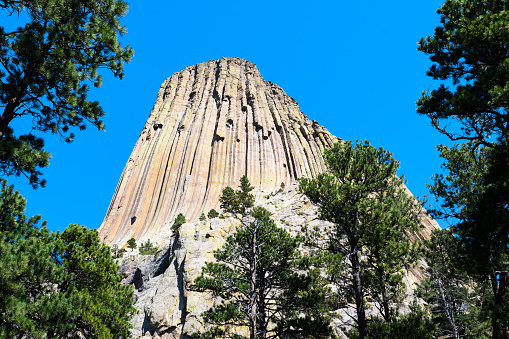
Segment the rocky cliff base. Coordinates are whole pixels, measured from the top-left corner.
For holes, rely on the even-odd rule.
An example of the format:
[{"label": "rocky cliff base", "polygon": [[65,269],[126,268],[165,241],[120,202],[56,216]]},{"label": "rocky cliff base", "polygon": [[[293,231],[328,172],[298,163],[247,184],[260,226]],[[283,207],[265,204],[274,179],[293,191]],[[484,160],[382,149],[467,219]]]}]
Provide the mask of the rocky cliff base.
[{"label": "rocky cliff base", "polygon": [[[154,256],[141,255],[136,251],[129,250],[119,262],[125,284],[132,284],[135,291],[136,307],[140,312],[132,319],[133,327],[133,338],[191,338],[191,334],[204,329],[206,325],[201,321],[200,314],[215,304],[209,294],[190,291],[189,288],[193,281],[199,274],[206,261],[213,261],[213,251],[223,245],[228,235],[232,234],[239,224],[238,220],[227,214],[218,218],[186,223],[176,232],[166,228],[149,240],[157,246],[159,252]],[[258,204],[266,208],[273,213],[273,218],[279,226],[294,234],[301,232],[303,226],[313,227],[317,226],[323,229],[330,227],[330,223],[319,219],[317,207],[312,205],[306,197],[298,193],[294,184],[283,190],[276,190],[262,198]],[[339,318],[334,321],[334,327],[339,337],[344,337],[343,332],[352,326],[352,319],[349,315],[355,315],[355,308],[353,304],[344,303],[337,311]],[[406,273],[407,297],[403,305],[403,310],[414,298],[412,292],[414,286],[422,277],[422,268],[416,267]],[[416,237],[427,238],[432,230],[439,226],[426,215],[422,215],[422,230]]]}]

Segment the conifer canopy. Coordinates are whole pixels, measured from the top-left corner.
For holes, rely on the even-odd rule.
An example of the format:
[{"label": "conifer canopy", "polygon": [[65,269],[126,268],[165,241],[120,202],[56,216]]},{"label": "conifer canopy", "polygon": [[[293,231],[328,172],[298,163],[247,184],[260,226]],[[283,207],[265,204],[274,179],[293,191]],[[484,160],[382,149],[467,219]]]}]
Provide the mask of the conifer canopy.
[{"label": "conifer canopy", "polygon": [[73,127],[84,130],[89,122],[100,130],[104,130],[104,125],[101,119],[104,113],[98,102],[90,100],[87,96],[90,84],[99,88],[103,79],[99,73],[100,69],[110,69],[115,77],[123,78],[123,64],[130,61],[134,51],[128,46],[122,47],[117,39],[127,31],[118,21],[126,14],[128,6],[124,0],[106,0],[102,1],[90,0],[9,0],[0,2],[0,8],[6,13],[27,19],[24,25],[14,29],[0,27],[0,170],[5,175],[26,175],[33,187],[44,186],[45,182],[41,177],[40,169],[49,164],[50,153],[44,149],[44,140],[32,134],[15,134],[11,124],[14,119],[24,117],[31,120],[35,130],[56,134],[67,142],[72,142],[75,134],[69,131]]}]

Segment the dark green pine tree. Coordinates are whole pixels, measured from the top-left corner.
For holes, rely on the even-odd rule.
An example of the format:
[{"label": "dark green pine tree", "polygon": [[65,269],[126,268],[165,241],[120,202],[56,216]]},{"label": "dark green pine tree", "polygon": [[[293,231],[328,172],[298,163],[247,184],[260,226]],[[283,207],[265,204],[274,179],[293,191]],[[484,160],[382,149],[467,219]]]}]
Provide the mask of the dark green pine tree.
[{"label": "dark green pine tree", "polygon": [[459,238],[460,253],[466,257],[464,268],[474,279],[488,281],[492,287],[492,307],[489,313],[492,323],[492,338],[509,338],[509,323],[507,293],[508,268],[509,208],[509,181],[507,169],[509,165],[509,113],[509,46],[506,42],[509,38],[509,3],[505,0],[484,1],[480,0],[447,0],[437,11],[441,18],[441,25],[436,27],[433,35],[421,39],[419,50],[427,54],[433,63],[426,75],[443,82],[437,89],[423,93],[417,102],[417,112],[429,117],[433,126],[452,140],[460,140],[467,143],[449,147],[439,146],[443,157],[447,161],[443,166],[446,172],[446,176],[436,176],[431,192],[440,199],[441,210],[434,216],[453,217],[453,231]]},{"label": "dark green pine tree", "polygon": [[56,265],[63,267],[68,276],[57,287],[60,295],[68,293],[72,291],[78,295],[80,301],[79,316],[67,320],[75,325],[75,332],[80,332],[86,338],[126,338],[130,336],[130,320],[136,310],[132,305],[134,301],[132,287],[122,285],[117,265],[111,255],[108,247],[101,243],[96,230],[91,230],[81,225],[71,224],[61,233],[56,233],[56,251],[51,255]]},{"label": "dark green pine tree", "polygon": [[75,328],[74,324],[67,320],[78,317],[81,304],[76,291],[71,289],[68,293],[62,294],[55,293],[53,285],[61,283],[68,275],[63,266],[56,265],[51,258],[55,250],[55,236],[51,234],[46,227],[40,228],[37,224],[42,218],[38,215],[28,218],[24,215],[26,202],[22,196],[3,180],[0,196],[0,262],[2,269],[0,277],[0,338],[19,338],[26,336],[37,338],[41,338],[48,333],[50,338],[68,333],[72,333]]},{"label": "dark green pine tree", "polygon": [[374,193],[364,204],[369,208],[364,207],[361,211],[366,222],[369,222],[360,234],[366,247],[363,253],[367,258],[362,263],[364,271],[364,283],[366,287],[366,294],[372,298],[375,306],[386,322],[392,322],[397,316],[397,304],[403,302],[405,285],[403,281],[406,270],[415,264],[420,254],[420,244],[418,240],[412,241],[410,236],[418,231],[420,206],[403,188],[394,186],[397,181],[390,184],[384,191]]},{"label": "dark green pine tree", "polygon": [[127,247],[131,249],[132,250],[136,249],[137,247],[136,241],[135,238],[130,238],[127,242]]},{"label": "dark green pine tree", "polygon": [[210,220],[211,219],[215,218],[219,216],[219,214],[215,209],[211,209],[208,213],[207,216]]},{"label": "dark green pine tree", "polygon": [[139,248],[139,253],[142,255],[155,255],[157,252],[157,247],[154,246],[150,241],[150,239],[147,239],[146,243],[142,243]]},{"label": "dark green pine tree", "polygon": [[[406,314],[396,317],[390,322],[386,322],[379,318],[372,319],[368,326],[370,338],[383,339],[431,339],[438,338],[434,336],[435,332],[435,327],[426,310],[424,310],[417,303],[409,304],[410,308],[410,312]],[[348,339],[355,339],[359,337],[353,330],[348,333]]]},{"label": "dark green pine tree", "polygon": [[419,283],[419,287],[415,291],[417,296],[423,299],[427,304],[437,328],[436,335],[442,338],[452,338],[456,339],[463,338],[489,338],[489,320],[481,321],[486,310],[486,300],[491,300],[490,290],[485,281],[476,281],[467,274],[462,263],[464,256],[459,253],[459,239],[451,233],[451,229],[440,229],[433,232],[430,240],[426,242],[424,257],[427,263],[426,272],[427,276]]},{"label": "dark green pine tree", "polygon": [[[254,200],[249,192],[253,189],[246,178],[241,185],[241,194],[235,195],[222,196],[223,209],[227,211],[243,211],[241,225],[234,234],[228,237],[226,243],[221,249],[214,252],[215,263],[207,262],[199,277],[195,279],[193,289],[205,292],[211,292],[214,297],[219,297],[222,302],[203,314],[204,322],[211,325],[208,331],[200,335],[201,338],[245,338],[238,333],[241,327],[249,328],[249,338],[284,338],[288,337],[309,338],[326,338],[333,337],[329,324],[330,319],[325,311],[325,291],[319,270],[310,268],[309,261],[300,254],[299,247],[302,241],[301,236],[293,237],[286,231],[277,227],[266,209],[256,207],[249,211],[247,206],[252,205]],[[222,192],[232,193],[231,189],[226,189]]]},{"label": "dark green pine tree", "polygon": [[233,213],[237,213],[242,215],[246,213],[250,208],[254,206],[254,196],[250,193],[254,188],[250,183],[247,177],[245,175],[240,178],[240,184],[239,186],[240,190],[235,191],[230,187],[225,187],[222,192],[222,194],[219,199],[221,208],[227,212]]},{"label": "dark green pine tree", "polygon": [[325,230],[313,230],[309,231],[310,241],[318,250],[314,258],[324,267],[330,282],[336,286],[341,297],[356,301],[356,320],[359,337],[364,339],[368,334],[368,322],[366,318],[365,297],[371,295],[382,317],[388,322],[393,321],[396,311],[392,305],[401,300],[404,287],[403,280],[404,269],[413,263],[417,257],[418,243],[411,240],[410,235],[418,230],[420,206],[404,189],[402,179],[396,176],[398,164],[389,152],[372,146],[367,142],[358,142],[354,145],[349,141],[335,144],[331,149],[325,151],[325,158],[329,172],[318,175],[316,179],[300,179],[300,190],[320,207],[320,217],[333,223],[332,228]]},{"label": "dark green pine tree", "polygon": [[[509,156],[504,147],[500,147],[496,144],[492,147],[473,148],[473,142],[450,147],[440,146],[441,156],[446,160],[442,167],[446,174],[434,175],[434,184],[430,186],[430,192],[443,200],[438,208],[432,211],[437,218],[450,218],[453,223],[451,230],[458,238],[456,253],[458,257],[459,268],[469,275],[479,286],[491,286],[491,292],[485,294],[484,312],[480,315],[488,315],[491,320],[492,338],[509,338],[509,305],[506,294],[508,286],[509,258],[509,212],[507,208],[509,200],[508,177],[507,169]],[[485,320],[481,317],[478,321],[480,326]]]},{"label": "dark green pine tree", "polygon": [[186,223],[186,221],[185,216],[181,213],[179,213],[177,217],[175,219],[173,224],[171,228],[175,233],[180,227],[181,226]]},{"label": "dark green pine tree", "polygon": [[240,183],[239,188],[241,189],[235,192],[238,198],[239,204],[239,209],[237,212],[241,214],[245,214],[250,208],[254,206],[254,200],[255,202],[254,196],[250,193],[254,188],[250,183],[246,175],[245,175],[240,178]]},{"label": "dark green pine tree", "polygon": [[26,200],[3,181],[0,197],[0,262],[2,269],[0,279],[0,338],[58,338],[83,336],[87,338],[109,338],[128,337],[130,325],[129,321],[134,311],[132,293],[130,288],[121,285],[117,267],[111,255],[108,247],[101,244],[96,231],[87,229],[83,226],[71,225],[62,233],[50,233],[47,228],[37,226],[40,216],[28,218],[24,215]]},{"label": "dark green pine tree", "polygon": [[[124,0],[85,1],[79,0],[56,1],[52,0],[7,0],[0,3],[2,14],[29,18],[26,23],[20,21],[20,26],[10,30],[0,26],[0,170],[3,175],[26,175],[33,187],[44,186],[46,180],[40,179],[41,169],[49,164],[50,153],[44,150],[44,140],[32,134],[33,130],[48,132],[59,135],[64,141],[71,142],[75,135],[69,131],[72,127],[84,130],[89,122],[99,129],[104,131],[104,125],[101,119],[104,113],[98,102],[87,99],[89,84],[99,88],[102,82],[102,76],[97,72],[101,69],[110,69],[115,77],[123,78],[123,62],[129,62],[134,52],[129,46],[123,48],[117,39],[127,31],[118,21],[126,14],[128,6]],[[14,120],[23,117],[30,121],[31,130],[15,135],[12,124]]]},{"label": "dark green pine tree", "polygon": [[220,203],[220,206],[224,211],[229,212],[237,213],[239,210],[239,204],[238,197],[236,193],[232,188],[228,186],[223,189],[222,194],[219,199]]},{"label": "dark green pine tree", "polygon": [[437,11],[441,18],[441,25],[435,28],[434,34],[420,40],[418,50],[428,55],[433,64],[426,74],[436,80],[443,81],[438,88],[431,91],[424,91],[417,103],[417,112],[429,117],[433,126],[452,140],[473,141],[476,147],[480,145],[490,146],[496,141],[501,142],[506,140],[509,132],[507,128],[509,100],[509,46],[503,42],[509,40],[509,3],[505,0],[447,0]]}]

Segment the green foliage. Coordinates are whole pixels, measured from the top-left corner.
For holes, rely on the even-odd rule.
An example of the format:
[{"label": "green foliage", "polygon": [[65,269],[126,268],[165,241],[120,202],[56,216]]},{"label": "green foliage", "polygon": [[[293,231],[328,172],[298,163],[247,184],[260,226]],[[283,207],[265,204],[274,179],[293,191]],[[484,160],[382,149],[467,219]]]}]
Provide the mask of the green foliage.
[{"label": "green foliage", "polygon": [[419,246],[417,242],[410,240],[410,234],[418,230],[419,221],[418,214],[420,206],[402,189],[403,180],[395,175],[399,165],[388,151],[371,146],[367,141],[354,144],[348,142],[335,144],[331,149],[325,151],[325,157],[329,172],[318,175],[316,179],[300,179],[300,190],[320,207],[320,218],[331,222],[335,225],[328,230],[308,230],[309,242],[316,247],[315,264],[324,266],[328,278],[337,288],[341,297],[355,299],[357,315],[356,319],[361,339],[367,335],[367,322],[365,314],[365,296],[370,295],[385,321],[391,322],[395,311],[392,306],[401,299],[404,287],[403,279],[404,269],[416,260]]},{"label": "green foliage", "polygon": [[235,191],[230,187],[225,187],[222,192],[222,194],[219,199],[221,208],[226,212],[244,214],[246,213],[248,209],[254,206],[254,196],[250,193],[254,188],[250,183],[247,177],[245,175],[240,178],[240,184],[239,186],[240,190]]},{"label": "green foliage", "polygon": [[0,106],[3,110],[0,120],[0,169],[4,175],[26,175],[33,187],[44,186],[45,181],[40,178],[40,168],[48,166],[50,154],[43,149],[44,143],[42,139],[31,134],[15,136],[11,124],[14,119],[24,116],[30,119],[35,130],[57,134],[65,141],[72,142],[75,134],[69,132],[70,128],[75,127],[85,130],[87,121],[101,130],[105,130],[101,118],[104,113],[98,102],[89,100],[87,96],[89,89],[88,82],[99,88],[103,78],[97,71],[105,68],[111,70],[116,77],[122,78],[124,61],[128,63],[134,52],[129,46],[123,48],[118,41],[119,36],[127,31],[118,21],[127,13],[127,4],[124,0],[87,1],[75,0],[61,1],[47,0],[29,1],[25,0],[17,1],[3,1],[0,7],[7,13],[27,18],[28,23],[8,32],[4,27],[0,27]]},{"label": "green foliage", "polygon": [[157,253],[157,249],[150,241],[148,238],[146,243],[142,243],[139,248],[139,253],[142,255],[154,255]]},{"label": "green foliage", "polygon": [[[433,64],[427,73],[432,79],[452,82],[452,90],[443,83],[438,88],[429,92],[424,91],[417,103],[417,112],[428,116],[436,129],[454,140],[472,140],[477,144],[492,145],[494,136],[502,141],[507,139],[507,107],[509,107],[509,47],[500,41],[509,41],[509,10],[507,1],[501,0],[488,1],[476,0],[447,0],[437,11],[441,16],[441,25],[435,28],[434,34],[420,40],[418,50],[428,54]],[[450,124],[452,119],[460,124]]]},{"label": "green foliage", "polygon": [[80,299],[80,314],[74,322],[77,329],[87,337],[107,338],[116,337],[128,337],[130,334],[129,330],[131,326],[130,319],[134,313],[132,287],[120,285],[121,278],[118,273],[118,268],[110,254],[108,247],[100,243],[97,232],[80,225],[72,224],[61,233],[57,233],[57,252],[53,254],[53,258],[57,258],[57,264],[61,264],[69,275],[60,285],[60,294],[71,291],[68,286],[74,286]]},{"label": "green foliage", "polygon": [[235,213],[240,210],[240,206],[239,208],[240,203],[237,196],[235,191],[230,187],[228,186],[223,189],[222,194],[220,197],[219,202],[220,200],[220,206],[224,211],[229,212],[235,212]]},{"label": "green foliage", "polygon": [[[462,258],[461,267],[480,287],[488,283],[491,287],[491,298],[487,293],[482,313],[491,318],[492,338],[499,338],[509,327],[509,312],[507,298],[507,288],[509,221],[509,179],[507,170],[509,163],[509,151],[507,123],[509,119],[507,109],[509,101],[509,46],[503,42],[509,38],[509,10],[507,1],[448,0],[437,10],[441,17],[441,25],[435,29],[434,35],[421,40],[419,50],[429,55],[434,63],[427,74],[435,79],[452,82],[451,90],[443,84],[437,89],[423,94],[417,103],[419,113],[427,115],[436,129],[453,140],[466,140],[465,144],[457,144],[450,148],[440,145],[439,149],[446,163],[442,166],[447,174],[435,176],[430,190],[439,200],[440,208],[433,211],[436,217],[450,218],[453,224],[452,232],[459,238],[456,253]],[[482,327],[482,318],[477,325]]]},{"label": "green foliage", "polygon": [[203,212],[200,216],[199,220],[201,221],[205,221],[207,218]]},{"label": "green foliage", "polygon": [[88,338],[128,337],[130,325],[129,321],[135,310],[132,306],[132,289],[121,285],[117,267],[111,255],[108,247],[101,244],[96,231],[72,224],[62,233],[50,233],[47,228],[37,226],[40,216],[28,218],[24,215],[26,200],[3,181],[0,197],[0,262],[2,269],[0,279],[0,337],[11,338],[29,337],[34,338],[76,337],[80,334]]},{"label": "green foliage", "polygon": [[215,209],[211,209],[208,213],[207,216],[210,220],[211,219],[215,218],[219,216],[219,214]]},{"label": "green foliage", "polygon": [[119,250],[116,257],[114,258],[122,258],[126,251],[126,250],[122,248],[123,249],[119,249]]},{"label": "green foliage", "polygon": [[211,325],[205,333],[195,334],[201,338],[246,338],[234,332],[232,329],[242,327],[249,328],[250,338],[288,337],[311,338],[329,338],[334,336],[329,325],[330,319],[325,307],[325,296],[326,290],[319,270],[310,266],[310,260],[300,254],[299,247],[302,242],[302,237],[293,237],[286,231],[277,227],[267,211],[259,206],[249,210],[255,200],[249,192],[253,189],[245,175],[241,180],[240,190],[236,192],[227,186],[221,198],[221,207],[227,211],[242,214],[241,223],[234,234],[228,237],[226,243],[221,249],[214,252],[215,263],[207,262],[200,275],[194,282],[193,290],[210,292],[214,297],[219,297],[221,302],[202,315],[204,322]]},{"label": "green foliage", "polygon": [[[434,333],[435,328],[429,316],[419,306],[414,304],[411,307],[412,312],[396,317],[390,322],[383,321],[380,319],[375,319],[367,325],[370,338],[383,339],[431,339],[435,338]],[[352,339],[359,338],[358,334],[354,329],[349,333],[348,337]]]},{"label": "green foliage", "polygon": [[130,238],[127,242],[128,246],[126,246],[132,250],[136,249],[137,246],[136,241],[134,238]]},{"label": "green foliage", "polygon": [[480,286],[490,285],[491,291],[483,293],[485,300],[482,305],[481,317],[475,327],[481,326],[486,315],[491,318],[493,335],[495,338],[509,323],[509,312],[506,294],[507,288],[507,275],[499,273],[509,271],[509,222],[509,212],[506,207],[509,201],[509,196],[507,167],[509,158],[506,146],[495,143],[492,147],[483,147],[475,148],[473,143],[455,145],[452,147],[438,146],[445,161],[442,167],[446,174],[434,175],[434,184],[430,186],[430,192],[443,200],[438,208],[432,211],[435,216],[443,218],[451,218],[455,223],[450,229],[458,238],[456,254],[462,260],[457,260],[458,269],[466,273]]},{"label": "green foliage", "polygon": [[175,219],[173,224],[171,228],[174,232],[178,231],[181,225],[185,224],[186,222],[185,216],[181,213],[179,213],[177,217]]},{"label": "green foliage", "polygon": [[433,232],[430,240],[426,242],[425,258],[427,265],[426,271],[427,277],[420,282],[415,294],[426,302],[432,315],[432,320],[441,336],[455,338],[463,337],[470,338],[488,338],[489,321],[487,324],[485,317],[485,306],[483,300],[490,300],[489,289],[486,289],[486,284],[480,281],[474,281],[461,266],[462,256],[459,252],[459,239],[448,230],[439,229]]}]

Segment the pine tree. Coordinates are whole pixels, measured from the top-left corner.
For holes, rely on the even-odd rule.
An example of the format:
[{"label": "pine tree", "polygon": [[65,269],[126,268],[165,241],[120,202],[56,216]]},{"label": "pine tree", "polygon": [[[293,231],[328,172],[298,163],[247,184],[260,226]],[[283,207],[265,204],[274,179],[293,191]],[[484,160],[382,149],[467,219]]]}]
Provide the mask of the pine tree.
[{"label": "pine tree", "polygon": [[211,219],[215,218],[219,216],[219,214],[215,209],[211,209],[208,213],[207,216],[210,220]]},{"label": "pine tree", "polygon": [[96,231],[77,225],[71,225],[62,233],[50,233],[47,228],[37,226],[40,216],[28,218],[24,215],[26,200],[3,181],[0,196],[0,264],[3,270],[0,279],[0,338],[17,338],[28,337],[33,338],[78,337],[97,338],[128,337],[130,325],[129,320],[135,310],[133,306],[132,289],[121,285],[117,267],[107,246],[101,244]]},{"label": "pine tree", "polygon": [[75,319],[67,319],[75,325],[75,331],[79,331],[87,338],[112,338],[129,337],[131,325],[129,321],[136,310],[133,306],[133,294],[131,286],[123,286],[118,271],[118,267],[111,256],[108,247],[100,242],[97,231],[88,229],[82,225],[71,224],[61,233],[57,233],[56,238],[57,249],[52,255],[58,265],[63,265],[68,277],[58,284],[59,295],[74,292],[79,296],[80,305],[79,314]]},{"label": "pine tree", "polygon": [[220,206],[224,211],[229,212],[237,213],[240,209],[238,198],[237,194],[236,193],[232,188],[228,186],[223,189],[222,194],[220,197],[219,202],[220,200]]},{"label": "pine tree", "polygon": [[509,3],[504,0],[485,1],[477,0],[447,0],[437,11],[441,16],[441,25],[435,28],[434,35],[421,39],[419,49],[428,55],[433,63],[427,74],[434,79],[443,82],[438,88],[429,92],[425,91],[417,102],[417,112],[429,117],[433,126],[454,141],[459,140],[466,143],[457,144],[452,147],[438,146],[446,162],[443,166],[447,174],[436,176],[431,191],[439,200],[440,209],[435,210],[434,217],[451,217],[454,232],[459,238],[459,254],[466,257],[464,268],[481,285],[489,282],[492,288],[491,308],[488,313],[491,318],[493,338],[509,337],[509,320],[507,294],[508,267],[507,263],[509,230],[508,222],[509,180],[507,170],[509,163],[508,116],[509,98],[509,47],[505,42],[509,37]]},{"label": "pine tree", "polygon": [[142,243],[139,248],[139,253],[142,255],[154,255],[157,253],[157,249],[150,241],[150,239],[147,239],[146,243]]},{"label": "pine tree", "polygon": [[366,315],[365,297],[369,294],[374,300],[376,306],[385,320],[391,322],[395,311],[391,306],[402,298],[404,269],[413,263],[416,258],[417,243],[410,241],[410,235],[418,229],[419,222],[418,213],[420,206],[404,191],[402,178],[395,176],[398,165],[390,153],[381,148],[377,149],[367,142],[358,142],[354,145],[349,140],[345,143],[337,143],[330,149],[325,151],[325,158],[329,172],[320,174],[314,179],[300,179],[300,190],[320,207],[320,217],[333,223],[329,230],[310,230],[310,240],[317,248],[316,258],[325,268],[330,282],[334,284],[342,295],[354,300],[356,305],[356,321],[360,338],[366,338],[368,326]]},{"label": "pine tree", "polygon": [[185,216],[181,213],[179,213],[177,217],[176,217],[172,226],[171,229],[175,232],[179,229],[181,225],[185,224],[186,222]]},{"label": "pine tree", "polygon": [[127,242],[128,246],[126,246],[132,250],[136,249],[137,246],[136,241],[134,238],[130,238]]},{"label": "pine tree", "polygon": [[458,339],[462,337],[475,338],[488,338],[488,332],[489,322],[481,321],[483,310],[485,303],[481,301],[490,299],[489,292],[485,282],[475,281],[466,273],[461,262],[464,257],[459,251],[459,239],[451,233],[451,229],[440,229],[433,232],[430,240],[426,242],[425,259],[427,264],[426,271],[427,277],[420,282],[415,294],[424,300],[427,304],[437,328],[439,337]]},{"label": "pine tree", "polygon": [[75,326],[66,320],[76,318],[79,314],[80,302],[75,293],[62,294],[57,299],[52,284],[61,283],[67,275],[63,267],[54,263],[51,256],[55,249],[55,236],[49,232],[47,228],[38,226],[41,217],[37,215],[31,218],[24,216],[26,200],[3,180],[0,196],[0,262],[2,269],[0,277],[0,338],[16,338],[24,335],[39,338],[49,332],[59,334],[72,332]]},{"label": "pine tree", "polygon": [[250,208],[254,206],[254,196],[250,193],[254,188],[250,183],[247,177],[245,175],[240,178],[240,184],[239,186],[240,190],[235,191],[230,187],[225,187],[222,192],[222,194],[219,199],[222,209],[227,212],[234,213],[245,214],[248,210]]},{"label": "pine tree", "polygon": [[[431,339],[436,338],[434,335],[435,331],[435,327],[427,312],[420,307],[417,303],[409,304],[410,308],[410,312],[406,314],[395,317],[390,323],[377,318],[373,319],[368,325],[368,331],[370,335],[370,338],[383,339]],[[358,334],[351,330],[348,334],[348,339],[358,339]]]},{"label": "pine tree", "polygon": [[[434,184],[430,186],[430,192],[443,200],[438,208],[432,211],[435,216],[453,220],[451,230],[458,238],[456,253],[459,258],[460,268],[481,286],[487,284],[491,287],[491,293],[486,295],[487,299],[485,314],[491,317],[492,337],[497,339],[509,335],[509,306],[506,294],[508,286],[509,258],[509,212],[506,206],[509,201],[509,192],[507,184],[509,180],[507,172],[509,157],[504,147],[483,147],[475,149],[472,142],[451,147],[438,146],[445,161],[442,167],[446,174],[434,175]],[[485,320],[479,319],[480,324]]]},{"label": "pine tree", "polygon": [[333,336],[329,324],[329,319],[324,308],[325,292],[318,269],[310,269],[309,261],[300,255],[299,246],[302,241],[301,236],[293,237],[286,231],[277,227],[270,217],[270,213],[261,207],[256,207],[250,210],[246,207],[254,202],[249,192],[253,189],[246,178],[241,181],[241,194],[230,194],[233,190],[223,190],[228,196],[222,196],[223,209],[227,211],[244,211],[241,218],[241,225],[234,234],[228,237],[226,243],[221,249],[214,252],[215,263],[207,262],[199,277],[194,280],[194,290],[211,292],[213,296],[221,298],[222,302],[204,313],[204,322],[211,325],[210,329],[199,337],[206,338],[245,338],[234,332],[234,328],[244,327],[249,328],[249,338],[291,337],[308,338],[328,338]]},{"label": "pine tree", "polygon": [[32,130],[25,134],[15,135],[12,124],[15,119],[25,117],[32,122],[33,129],[58,135],[67,142],[72,142],[75,134],[68,131],[73,127],[84,130],[89,122],[100,130],[104,130],[104,125],[100,118],[105,114],[97,101],[88,100],[89,83],[98,88],[102,82],[102,77],[97,71],[101,69],[110,69],[115,77],[123,78],[123,62],[129,62],[134,52],[129,46],[123,48],[117,39],[127,31],[118,21],[126,14],[128,6],[124,0],[87,1],[75,0],[60,1],[46,0],[31,1],[23,0],[18,1],[8,0],[0,4],[3,14],[16,16],[26,14],[28,22],[12,31],[0,26],[0,105],[3,109],[0,118],[0,171],[5,175],[26,175],[33,187],[44,186],[46,180],[40,179],[41,169],[49,164],[50,153],[44,150],[44,139],[32,135]]},{"label": "pine tree", "polygon": [[437,89],[424,92],[417,102],[417,112],[429,117],[433,126],[452,140],[472,141],[477,145],[492,146],[494,141],[502,142],[506,140],[509,132],[507,128],[509,100],[509,57],[509,47],[501,42],[509,40],[509,3],[504,0],[485,1],[481,0],[448,0],[436,11],[441,17],[441,25],[435,28],[434,34],[420,40],[418,49],[428,55],[433,64],[426,74],[436,80],[444,81]]}]

